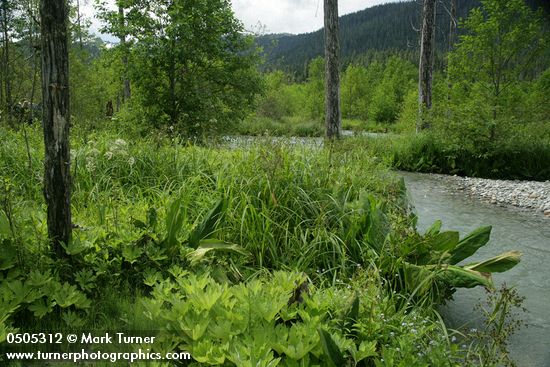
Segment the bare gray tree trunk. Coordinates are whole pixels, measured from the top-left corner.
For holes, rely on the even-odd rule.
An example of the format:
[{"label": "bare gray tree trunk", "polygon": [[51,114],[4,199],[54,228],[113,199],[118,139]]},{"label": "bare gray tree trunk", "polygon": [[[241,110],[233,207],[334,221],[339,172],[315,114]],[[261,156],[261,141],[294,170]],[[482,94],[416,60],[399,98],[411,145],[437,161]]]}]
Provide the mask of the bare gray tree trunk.
[{"label": "bare gray tree trunk", "polygon": [[41,0],[40,5],[41,31],[42,79],[43,109],[43,122],[45,149],[45,160],[44,193],[47,206],[47,216],[48,232],[53,251],[58,258],[68,257],[61,244],[68,244],[71,238],[72,231],[70,197],[70,170],[69,129],[70,123],[69,100],[69,79],[67,16],[67,7],[66,0]]},{"label": "bare gray tree trunk", "polygon": [[339,69],[340,46],[339,41],[338,0],[324,0],[324,14],[325,36],[325,81],[326,85],[325,106],[325,114],[326,136],[329,139],[340,138],[341,132],[340,86]]},{"label": "bare gray tree trunk", "polygon": [[417,132],[424,129],[429,128],[430,124],[426,116],[426,111],[430,110],[432,105],[432,84],[433,74],[435,39],[435,0],[424,0],[423,3],[422,17],[423,19],[421,33],[421,43],[419,69],[419,108],[418,119],[416,128]]},{"label": "bare gray tree trunk", "polygon": [[83,48],[83,43],[82,32],[81,19],[80,4],[80,0],[77,0],[77,22],[79,42],[79,46],[82,51]]},{"label": "bare gray tree trunk", "polygon": [[449,40],[449,52],[452,51],[456,42],[457,25],[458,21],[457,16],[457,0],[451,0],[450,15],[450,19]]},{"label": "bare gray tree trunk", "polygon": [[8,29],[9,26],[8,21],[8,5],[7,0],[2,0],[2,17],[3,39],[3,60],[4,82],[4,92],[6,108],[7,112],[8,124],[12,122],[13,108],[12,93],[11,95],[12,88],[11,81],[12,77],[10,67],[10,41]]},{"label": "bare gray tree trunk", "polygon": [[123,99],[124,101],[128,100],[131,96],[130,81],[127,76],[128,72],[128,53],[126,41],[125,18],[123,5],[119,4],[118,9],[119,16],[120,38],[120,43],[122,48],[123,54],[122,58],[123,68]]},{"label": "bare gray tree trunk", "polygon": [[[454,48],[454,45],[456,41],[457,26],[458,21],[457,16],[457,0],[451,0],[450,15],[450,20],[448,52],[450,53]],[[447,99],[450,103],[452,96],[451,98],[452,82],[449,73],[449,60],[447,63],[447,78],[448,94]],[[447,117],[451,116],[450,109],[447,112]]]},{"label": "bare gray tree trunk", "polygon": [[[33,5],[32,1],[29,1],[27,10],[28,14],[29,28],[29,50],[32,56],[32,84],[30,97],[29,122],[32,123],[34,122],[34,99],[36,90],[37,74],[38,69],[37,54],[35,46],[35,24],[34,20],[35,18]],[[33,171],[32,166],[32,158],[30,150],[30,146],[27,132],[25,123],[23,123],[23,129],[28,161],[29,172],[32,174]]]}]

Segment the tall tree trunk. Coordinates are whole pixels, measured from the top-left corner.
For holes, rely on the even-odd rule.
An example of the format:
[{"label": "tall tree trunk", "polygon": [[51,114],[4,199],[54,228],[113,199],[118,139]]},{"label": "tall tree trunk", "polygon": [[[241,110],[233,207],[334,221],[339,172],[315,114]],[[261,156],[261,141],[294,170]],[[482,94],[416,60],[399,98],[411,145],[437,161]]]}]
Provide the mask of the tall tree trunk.
[{"label": "tall tree trunk", "polygon": [[340,48],[339,39],[338,0],[324,0],[324,14],[325,36],[325,81],[326,85],[325,106],[325,114],[326,136],[329,139],[339,138],[341,134],[340,88],[339,67]]},{"label": "tall tree trunk", "polygon": [[[34,123],[34,111],[35,113],[34,104],[34,99],[36,90],[37,76],[38,67],[37,56],[36,48],[34,47],[35,43],[35,35],[34,20],[33,5],[31,0],[28,4],[29,26],[29,51],[32,56],[32,83],[31,92],[30,96],[29,123]],[[30,151],[30,144],[29,144],[27,132],[25,124],[23,124],[23,129],[26,148],[28,161],[29,172],[32,174],[32,157]]]},{"label": "tall tree trunk", "polygon": [[128,53],[126,41],[125,18],[123,5],[119,4],[118,9],[119,18],[120,36],[120,44],[122,49],[123,79],[123,100],[125,101],[129,99],[131,95],[130,81],[128,77]]},{"label": "tall tree trunk", "polygon": [[[448,48],[448,55],[454,48],[456,41],[457,27],[458,23],[457,14],[457,0],[451,0],[450,15],[449,36],[448,43],[449,41]],[[447,64],[447,83],[448,91],[447,100],[450,104],[451,99],[452,83],[449,72],[449,57],[448,57]],[[447,117],[451,117],[450,106],[449,104],[449,108],[447,112]]]},{"label": "tall tree trunk", "polygon": [[168,106],[170,118],[170,123],[173,127],[177,125],[178,115],[177,109],[176,92],[176,70],[175,59],[173,54],[170,50],[170,58],[168,70],[169,86],[169,106]]},{"label": "tall tree trunk", "polygon": [[2,53],[0,56],[1,63],[2,67],[0,69],[0,112],[5,105],[4,94],[4,81],[5,77],[4,73],[5,71],[3,62],[4,58],[4,49],[2,46]]},{"label": "tall tree trunk", "polygon": [[79,46],[82,51],[83,48],[82,32],[81,21],[80,2],[80,0],[77,0],[77,22],[79,42]]},{"label": "tall tree trunk", "polygon": [[457,0],[451,0],[450,15],[449,41],[448,51],[450,52],[454,49],[454,45],[456,42],[457,27],[458,23],[457,14]]},{"label": "tall tree trunk", "polygon": [[12,93],[11,95],[12,88],[11,81],[12,77],[10,69],[10,53],[9,55],[10,42],[8,28],[8,7],[7,0],[2,0],[2,17],[3,39],[3,59],[4,81],[4,89],[5,101],[7,113],[8,123],[11,124],[13,115],[13,108]]},{"label": "tall tree trunk", "polygon": [[429,127],[430,123],[427,119],[426,112],[431,109],[432,103],[432,84],[433,74],[435,39],[435,0],[424,0],[423,3],[422,18],[423,18],[421,34],[420,63],[419,61],[419,109],[417,125],[417,132]]},{"label": "tall tree trunk", "polygon": [[48,232],[53,251],[58,258],[68,257],[61,244],[68,244],[71,238],[72,231],[70,197],[70,171],[69,128],[70,124],[69,101],[69,79],[67,16],[67,7],[66,0],[40,0],[41,33],[43,116],[43,122],[45,149],[45,160],[44,193],[47,206],[47,216]]}]

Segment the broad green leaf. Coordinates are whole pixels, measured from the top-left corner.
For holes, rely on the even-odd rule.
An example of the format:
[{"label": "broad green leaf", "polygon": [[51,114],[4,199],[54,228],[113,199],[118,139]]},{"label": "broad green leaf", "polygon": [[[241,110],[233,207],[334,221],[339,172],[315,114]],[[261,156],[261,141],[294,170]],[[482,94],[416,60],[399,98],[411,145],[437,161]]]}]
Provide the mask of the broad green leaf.
[{"label": "broad green leaf", "polygon": [[442,280],[450,286],[457,288],[472,288],[478,286],[484,286],[491,289],[494,288],[490,274],[487,274],[472,270],[461,268],[463,267],[452,265],[445,265],[441,272],[437,273],[437,277]]},{"label": "broad green leaf", "polygon": [[357,293],[356,293],[349,308],[345,314],[343,326],[344,326],[344,333],[353,331],[353,327],[357,322],[359,318],[359,298]]},{"label": "broad green leaf", "polygon": [[329,332],[319,327],[318,331],[320,338],[322,347],[324,351],[329,358],[328,362],[332,362],[331,364],[338,367],[345,365],[345,359],[342,353],[332,338]]},{"label": "broad green leaf", "polygon": [[423,295],[428,293],[431,289],[433,281],[434,276],[434,272],[440,267],[436,265],[417,265],[403,262],[403,273],[405,284],[409,292],[415,293],[419,295]]},{"label": "broad green leaf", "polygon": [[437,234],[440,232],[442,225],[442,221],[440,220],[438,220],[432,224],[426,231],[424,235],[427,236],[432,236]]},{"label": "broad green leaf", "polygon": [[0,271],[6,270],[14,268],[17,264],[17,250],[14,244],[9,240],[3,240],[5,241],[0,240],[0,244],[1,248],[0,253]]},{"label": "broad green leaf", "polygon": [[4,238],[8,239],[12,237],[12,234],[10,226],[8,219],[6,215],[3,211],[0,211],[0,238]]},{"label": "broad green leaf", "polygon": [[492,227],[488,226],[486,227],[482,227],[475,230],[461,240],[453,251],[451,251],[451,257],[447,262],[454,265],[467,258],[471,256],[480,248],[487,244],[490,238]]},{"label": "broad green leaf", "polygon": [[206,240],[201,240],[199,246],[195,250],[188,254],[190,262],[194,264],[202,260],[208,252],[213,251],[224,251],[236,253],[247,256],[251,254],[240,246],[236,244],[227,243],[223,241],[215,239],[210,239]]},{"label": "broad green leaf", "polygon": [[446,231],[448,232],[437,233],[434,237],[430,238],[429,242],[429,246],[431,250],[440,252],[444,252],[451,251],[456,248],[459,243],[459,233],[455,231]]},{"label": "broad green leaf", "polygon": [[169,247],[177,245],[177,234],[181,231],[186,216],[186,212],[184,207],[183,207],[181,198],[178,198],[171,203],[168,210],[165,221],[167,233],[165,242],[166,241]]},{"label": "broad green leaf", "polygon": [[464,268],[480,272],[489,273],[500,273],[508,270],[514,267],[520,262],[521,258],[521,253],[517,251],[510,251],[481,262],[474,263],[464,266]]},{"label": "broad green leaf", "polygon": [[226,199],[220,199],[216,204],[209,212],[205,217],[201,223],[192,231],[189,237],[189,243],[190,247],[195,248],[199,247],[201,241],[211,235],[214,231],[217,224],[223,215],[226,207]]}]

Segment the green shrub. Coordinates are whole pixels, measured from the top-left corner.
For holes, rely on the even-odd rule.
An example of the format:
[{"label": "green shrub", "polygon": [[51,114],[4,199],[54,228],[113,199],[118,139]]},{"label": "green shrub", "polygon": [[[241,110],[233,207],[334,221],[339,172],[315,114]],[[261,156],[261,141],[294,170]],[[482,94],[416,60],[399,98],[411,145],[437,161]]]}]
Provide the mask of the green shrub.
[{"label": "green shrub", "polygon": [[400,364],[411,366],[435,365],[440,366],[457,366],[449,352],[440,325],[428,315],[414,311],[410,312],[395,308],[392,295],[384,290],[377,275],[364,272],[348,285],[320,288],[309,285],[303,274],[282,272],[234,286],[216,283],[209,276],[196,276],[180,269],[173,269],[170,279],[157,280],[153,286],[152,299],[145,301],[146,315],[168,332],[160,334],[161,341],[172,350],[187,350],[200,365],[270,366],[274,365],[297,366],[324,365],[389,366]]}]

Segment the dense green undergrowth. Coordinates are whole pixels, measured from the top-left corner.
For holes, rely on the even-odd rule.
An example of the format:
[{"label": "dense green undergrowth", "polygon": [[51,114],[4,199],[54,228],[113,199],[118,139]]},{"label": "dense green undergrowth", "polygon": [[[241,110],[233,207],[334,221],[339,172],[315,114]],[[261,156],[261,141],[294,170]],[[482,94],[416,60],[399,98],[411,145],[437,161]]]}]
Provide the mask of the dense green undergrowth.
[{"label": "dense green undergrowth", "polygon": [[[415,232],[415,220],[406,203],[403,184],[391,174],[384,160],[367,154],[360,139],[351,139],[323,147],[302,145],[292,147],[265,139],[245,148],[216,145],[201,148],[168,136],[134,137],[115,121],[95,131],[76,126],[72,142],[73,209],[73,241],[66,246],[68,260],[54,258],[49,250],[41,186],[43,151],[39,126],[17,131],[1,129],[0,164],[0,246],[0,342],[4,348],[9,331],[111,332],[149,332],[159,337],[152,351],[189,351],[197,364],[235,366],[427,366],[452,366],[502,363],[507,357],[492,340],[487,341],[478,333],[460,334],[446,329],[437,312],[437,305],[447,301],[457,287],[483,286],[492,290],[491,273],[507,270],[519,262],[519,253],[511,252],[480,263],[459,265],[489,240],[490,226],[463,237],[454,231],[442,232],[439,221],[425,234]],[[84,346],[90,350],[97,348],[116,353],[112,346]],[[168,362],[142,362],[151,366],[169,366]]]},{"label": "dense green undergrowth", "polygon": [[443,138],[440,131],[430,131],[420,134],[389,135],[385,137],[378,137],[365,144],[372,154],[385,157],[393,167],[400,170],[417,172],[450,174],[462,176],[501,179],[532,180],[545,181],[550,179],[550,139],[544,139],[544,128],[534,131],[526,136],[517,135],[517,138],[493,143],[485,142],[472,143],[465,139],[461,141],[457,136],[456,140],[449,139],[449,134]]}]

